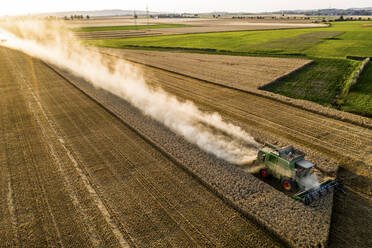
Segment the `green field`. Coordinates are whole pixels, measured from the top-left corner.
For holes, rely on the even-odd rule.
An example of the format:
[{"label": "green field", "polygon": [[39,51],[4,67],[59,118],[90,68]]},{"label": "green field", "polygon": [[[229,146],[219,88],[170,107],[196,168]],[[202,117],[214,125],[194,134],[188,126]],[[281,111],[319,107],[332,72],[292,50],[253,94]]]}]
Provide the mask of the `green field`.
[{"label": "green field", "polygon": [[362,74],[357,84],[352,87],[344,105],[343,110],[367,116],[372,118],[372,64],[369,63]]},{"label": "green field", "polygon": [[100,40],[90,41],[89,44],[107,47],[125,48],[134,45],[158,47],[165,47],[205,49],[213,49],[234,52],[274,54],[285,54],[298,53],[313,57],[325,57],[344,58],[348,55],[359,56],[372,56],[372,27],[362,25],[372,22],[364,21],[358,22],[334,22],[331,27],[303,29],[272,30],[266,31],[252,31],[230,32],[180,35],[158,36],[135,38]]},{"label": "green field", "polygon": [[298,98],[316,102],[326,106],[330,106],[334,105],[335,97],[342,89],[347,75],[351,74],[354,68],[359,65],[360,62],[350,60],[338,59],[330,59],[325,58],[321,59],[315,59],[313,63],[302,70],[294,73],[288,77],[276,83],[264,87],[263,89],[274,92],[293,98]]},{"label": "green field", "polygon": [[85,27],[77,28],[73,29],[73,31],[78,32],[87,32],[106,31],[126,30],[137,30],[150,29],[169,28],[175,28],[190,27],[189,25],[179,24],[153,24],[149,25],[139,25],[133,26],[135,25],[125,26],[109,26],[89,27]]},{"label": "green field", "polygon": [[[336,107],[335,102],[337,96],[343,89],[347,80],[352,72],[361,63],[345,58],[350,56],[372,57],[372,26],[367,26],[372,21],[349,21],[347,22],[333,22],[329,27],[319,28],[276,30],[211,33],[164,36],[118,39],[96,40],[86,42],[87,44],[104,47],[149,49],[158,50],[171,49],[184,50],[193,49],[197,51],[209,50],[206,52],[235,55],[266,56],[283,56],[304,57],[314,60],[313,64],[266,88],[268,90],[294,98],[304,99],[314,101],[323,105]],[[361,80],[352,90],[348,99],[342,109],[367,115],[372,115],[371,104],[366,104],[372,100],[366,97],[356,96],[358,87],[362,87],[364,96],[372,96],[372,87],[368,85],[368,79]]]}]

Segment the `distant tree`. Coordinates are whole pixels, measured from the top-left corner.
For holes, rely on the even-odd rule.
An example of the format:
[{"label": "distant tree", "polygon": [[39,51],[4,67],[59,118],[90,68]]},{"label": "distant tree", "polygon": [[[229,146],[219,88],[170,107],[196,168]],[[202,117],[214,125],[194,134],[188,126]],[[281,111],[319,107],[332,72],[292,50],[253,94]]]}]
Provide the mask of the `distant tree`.
[{"label": "distant tree", "polygon": [[342,14],[339,19],[340,21],[344,21],[344,16]]},{"label": "distant tree", "polygon": [[89,14],[88,16],[87,14],[86,19],[88,19],[89,21],[90,17]]},{"label": "distant tree", "polygon": [[73,20],[74,18],[73,14],[72,16],[71,14],[70,19]]},{"label": "distant tree", "polygon": [[64,20],[68,20],[68,17],[66,16],[64,16]]}]

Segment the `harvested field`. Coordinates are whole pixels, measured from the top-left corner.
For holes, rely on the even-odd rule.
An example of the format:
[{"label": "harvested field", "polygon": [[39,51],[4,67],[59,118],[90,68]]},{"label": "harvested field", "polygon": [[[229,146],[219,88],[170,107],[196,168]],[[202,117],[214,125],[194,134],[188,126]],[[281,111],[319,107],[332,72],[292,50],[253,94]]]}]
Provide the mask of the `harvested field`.
[{"label": "harvested field", "polygon": [[271,58],[239,56],[209,55],[187,53],[165,52],[135,50],[130,50],[106,48],[99,48],[102,53],[113,55],[118,57],[172,71],[179,73],[185,74],[190,76],[240,89],[256,89],[269,83],[311,62],[310,60],[300,59]]},{"label": "harvested field", "polygon": [[[180,21],[176,20],[168,20],[168,22],[162,20],[162,23],[166,24],[181,25],[183,24],[191,26],[162,28],[150,29],[142,29],[142,33],[135,30],[124,30],[118,31],[118,30],[86,32],[77,32],[76,35],[82,39],[93,39],[116,38],[122,38],[148,36],[166,35],[187,34],[222,32],[237,31],[270,30],[283,29],[308,28],[327,27],[323,24],[305,23],[296,23],[274,22],[269,23],[265,22],[261,23],[256,21],[257,22],[240,21],[242,20],[224,19],[216,20],[211,19],[181,20]],[[106,28],[125,25],[129,27],[134,25],[134,22],[127,19],[121,20],[112,19],[111,22],[107,21],[103,22],[92,22],[96,24],[94,25],[89,22],[82,26],[78,25],[77,27],[88,27],[86,28],[99,27]],[[142,22],[139,19],[138,25],[146,25],[146,22]],[[73,24],[68,26],[76,28]],[[152,23],[156,25],[160,23]]]},{"label": "harvested field", "polygon": [[[332,206],[333,193],[325,195],[321,200],[314,202],[310,208],[292,200],[283,193],[276,190],[260,180],[234,166],[202,152],[193,145],[191,145],[182,138],[171,132],[162,125],[138,113],[138,111],[120,98],[104,91],[96,89],[83,79],[72,75],[65,71],[52,67],[65,78],[91,96],[155,144],[176,161],[181,166],[201,180],[207,186],[236,208],[249,217],[262,224],[268,230],[281,238],[286,243],[293,247],[324,246],[327,242]],[[289,229],[282,229],[285,225]]]},{"label": "harvested field", "polygon": [[264,231],[229,207],[192,177],[173,163],[157,149],[120,121],[68,83],[43,63],[19,52],[0,47],[1,126],[0,157],[0,186],[1,201],[0,236],[0,244],[4,247],[74,247],[78,246],[93,247],[127,247],[128,245],[144,247],[196,246],[243,247],[277,247],[281,245]]},{"label": "harvested field", "polygon": [[147,36],[162,35],[163,33],[158,31],[158,29],[154,29],[156,30],[144,30],[140,31],[134,30],[112,31],[106,31],[86,32],[76,32],[75,35],[77,37],[84,40],[99,39],[119,38],[140,37]]},{"label": "harvested field", "polygon": [[241,126],[263,141],[278,142],[284,144],[292,144],[306,151],[310,159],[316,162],[321,169],[333,171],[337,163],[342,167],[339,175],[344,181],[345,187],[351,198],[345,198],[337,195],[334,208],[333,223],[331,227],[331,236],[330,245],[336,247],[348,247],[352,246],[363,247],[370,247],[369,240],[361,238],[361,233],[370,236],[372,231],[364,223],[372,223],[372,210],[371,205],[372,201],[371,182],[372,148],[372,130],[309,112],[277,101],[207,83],[158,69],[143,67],[148,82],[161,86],[168,91],[184,99],[191,99],[204,109],[221,113],[225,119]]},{"label": "harvested field", "polygon": [[161,28],[152,30],[150,29],[144,32],[128,31],[124,32],[112,31],[105,31],[104,33],[94,32],[80,32],[76,34],[79,38],[87,40],[97,39],[138,37],[147,36],[169,35],[186,34],[211,33],[225,32],[238,31],[247,31],[270,30],[288,29],[303,28],[314,28],[314,26],[307,24],[298,25],[292,24],[277,24],[267,25],[257,24],[253,24],[235,25],[221,25],[199,26],[192,27],[172,28]]}]

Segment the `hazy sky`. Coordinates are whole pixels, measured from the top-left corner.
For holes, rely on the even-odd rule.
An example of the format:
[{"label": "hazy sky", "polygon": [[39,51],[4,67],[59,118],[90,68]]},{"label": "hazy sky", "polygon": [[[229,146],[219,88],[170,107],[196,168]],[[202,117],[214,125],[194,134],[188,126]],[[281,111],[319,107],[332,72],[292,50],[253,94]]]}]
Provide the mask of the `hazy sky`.
[{"label": "hazy sky", "polygon": [[123,9],[130,9],[145,10],[148,3],[150,11],[192,12],[228,11],[240,11],[255,12],[288,9],[307,9],[330,8],[328,7],[337,8],[366,7],[372,7],[372,0],[282,0],[260,0],[256,1],[248,0],[183,0],[179,1],[175,0],[134,0],[130,1],[126,0],[90,0],[88,1],[78,0],[3,0],[0,6],[0,15],[10,14],[8,15],[48,12],[79,10]]}]

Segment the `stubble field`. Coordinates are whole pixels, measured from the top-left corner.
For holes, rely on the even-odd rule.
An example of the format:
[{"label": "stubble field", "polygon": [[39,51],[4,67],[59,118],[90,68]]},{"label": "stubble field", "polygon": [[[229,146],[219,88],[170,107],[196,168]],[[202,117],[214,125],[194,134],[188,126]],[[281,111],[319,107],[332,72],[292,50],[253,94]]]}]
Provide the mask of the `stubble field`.
[{"label": "stubble field", "polygon": [[175,72],[185,74],[192,77],[217,83],[239,89],[255,89],[263,86],[306,65],[312,61],[303,59],[267,58],[259,57],[228,56],[220,55],[208,55],[188,53],[164,52],[137,50],[114,49],[106,48],[99,48],[103,54],[107,54],[121,58]]},{"label": "stubble field", "polygon": [[1,182],[2,212],[0,234],[1,245],[7,247],[46,247],[74,247],[78,246],[101,247],[122,247],[135,246],[148,247],[189,246],[250,246],[277,247],[279,244],[254,224],[229,207],[221,200],[183,170],[176,166],[165,156],[104,109],[92,101],[43,64],[21,53],[0,47],[1,57],[1,130],[2,134],[1,147]]},{"label": "stubble field", "polygon": [[170,62],[166,70],[143,66],[147,82],[163,88],[167,91],[183,99],[192,100],[205,110],[210,111],[216,111],[222,114],[225,119],[233,122],[249,131],[262,141],[275,142],[282,144],[292,144],[306,151],[310,159],[316,162],[319,168],[326,171],[334,171],[336,164],[340,165],[339,175],[344,181],[349,195],[345,198],[337,194],[335,200],[334,213],[331,227],[330,240],[331,247],[348,247],[356,244],[360,247],[368,247],[369,240],[364,240],[361,236],[370,235],[370,229],[361,227],[363,223],[372,221],[368,216],[371,216],[371,196],[372,130],[316,114],[270,99],[209,83],[185,76],[169,72],[175,69]]}]

